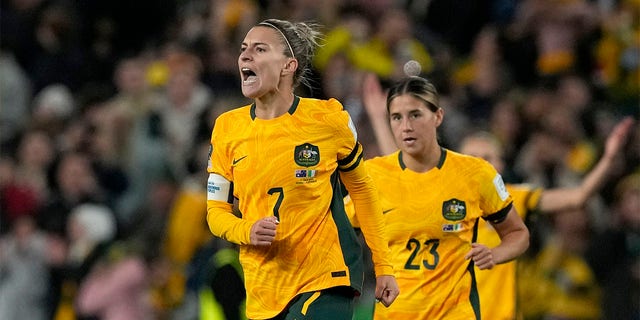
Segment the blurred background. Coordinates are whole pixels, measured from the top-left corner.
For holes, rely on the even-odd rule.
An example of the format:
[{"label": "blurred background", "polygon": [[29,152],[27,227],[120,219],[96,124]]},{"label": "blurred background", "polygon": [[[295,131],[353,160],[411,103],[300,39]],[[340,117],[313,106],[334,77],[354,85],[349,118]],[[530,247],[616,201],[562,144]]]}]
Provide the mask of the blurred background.
[{"label": "blurred background", "polygon": [[[326,42],[317,53],[310,87],[299,87],[299,95],[339,99],[354,119],[368,158],[381,155],[362,98],[363,78],[374,73],[385,87],[405,75],[421,75],[431,80],[439,90],[446,118],[438,136],[444,146],[455,151],[464,135],[479,129],[493,133],[504,147],[505,181],[547,188],[576,186],[602,155],[606,136],[624,116],[640,116],[640,0],[322,0],[1,0],[0,19],[0,319],[242,319],[244,295],[236,248],[213,238],[206,225],[206,165],[212,124],[218,114],[249,102],[241,95],[237,58],[244,33],[266,17],[321,23]],[[530,284],[523,310],[525,319],[640,319],[640,127],[636,122],[604,186],[583,209],[528,221],[533,243],[526,255],[536,270],[526,275]],[[622,236],[627,241],[599,247],[598,236],[608,232]],[[552,245],[554,254],[541,256]]]}]

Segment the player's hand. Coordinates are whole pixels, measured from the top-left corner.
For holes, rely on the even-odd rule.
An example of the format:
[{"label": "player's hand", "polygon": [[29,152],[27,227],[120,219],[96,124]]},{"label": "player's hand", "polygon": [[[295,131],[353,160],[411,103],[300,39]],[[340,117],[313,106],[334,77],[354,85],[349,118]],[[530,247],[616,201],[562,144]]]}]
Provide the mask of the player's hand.
[{"label": "player's hand", "polygon": [[383,119],[387,119],[386,102],[386,94],[381,85],[377,76],[372,73],[364,75],[362,97],[364,107],[370,118],[377,119],[375,118]]},{"label": "player's hand", "polygon": [[480,270],[484,270],[493,268],[496,264],[493,255],[492,251],[487,246],[477,243],[471,243],[472,248],[465,257],[466,260],[473,259],[474,263]]},{"label": "player's hand", "polygon": [[633,125],[635,121],[632,117],[628,116],[621,121],[613,128],[606,141],[605,148],[605,156],[613,157],[624,145]]},{"label": "player's hand", "polygon": [[385,307],[389,307],[400,293],[395,277],[390,275],[381,275],[376,278],[376,282],[375,297],[377,302],[381,302]]},{"label": "player's hand", "polygon": [[268,246],[274,241],[276,234],[276,229],[279,222],[277,218],[273,216],[269,216],[261,219],[257,221],[252,225],[250,233],[250,242],[252,245],[263,246]]}]

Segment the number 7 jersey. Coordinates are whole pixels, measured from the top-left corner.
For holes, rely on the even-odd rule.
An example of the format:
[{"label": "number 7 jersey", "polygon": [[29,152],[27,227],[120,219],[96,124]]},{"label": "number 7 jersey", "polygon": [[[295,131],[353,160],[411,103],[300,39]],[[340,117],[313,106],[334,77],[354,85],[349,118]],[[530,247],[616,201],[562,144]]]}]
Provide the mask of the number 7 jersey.
[{"label": "number 7 jersey", "polygon": [[[381,209],[372,183],[363,166],[363,149],[357,141],[356,132],[348,114],[336,99],[322,100],[295,97],[293,105],[284,115],[268,120],[255,117],[255,106],[251,105],[232,110],[218,117],[212,135],[212,152],[210,156],[208,191],[208,223],[213,233],[232,242],[240,244],[240,260],[243,267],[247,292],[247,316],[251,318],[273,318],[298,294],[338,286],[349,286],[361,291],[363,279],[363,264],[359,244],[345,212],[338,171],[352,179],[343,181],[348,188],[355,180],[357,187],[353,191],[370,195],[370,214],[378,217],[366,219],[377,224],[365,237],[384,250],[376,251],[377,261],[386,264],[387,274],[391,274]],[[250,228],[255,221],[268,216],[276,216],[279,220],[276,238],[270,246],[260,247],[249,245]],[[230,204],[233,197],[237,198],[242,218],[238,219],[230,214]]]},{"label": "number 7 jersey", "polygon": [[374,319],[479,319],[479,303],[472,261],[464,259],[476,238],[478,218],[492,219],[506,216],[511,206],[511,197],[504,187],[501,178],[492,166],[484,160],[442,149],[442,154],[438,166],[424,173],[413,172],[404,166],[401,152],[368,160],[366,166],[378,190],[382,203],[394,271],[401,293],[389,308],[376,304]]}]

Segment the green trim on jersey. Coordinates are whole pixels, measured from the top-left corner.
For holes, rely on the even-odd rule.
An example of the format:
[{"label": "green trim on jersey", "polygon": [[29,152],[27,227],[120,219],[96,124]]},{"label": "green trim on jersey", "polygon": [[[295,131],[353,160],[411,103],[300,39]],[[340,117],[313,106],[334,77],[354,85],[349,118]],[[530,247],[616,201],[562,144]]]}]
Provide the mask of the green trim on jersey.
[{"label": "green trim on jersey", "polygon": [[[441,147],[441,153],[440,158],[436,167],[441,170],[444,163],[446,159],[447,151],[447,150]],[[406,166],[403,161],[403,154],[401,150],[398,154],[398,162],[401,169],[404,170],[406,169]]]},{"label": "green trim on jersey", "polygon": [[477,320],[481,320],[480,306],[480,302],[477,284],[473,260],[471,260],[468,265],[467,269],[471,277],[471,288],[469,294],[469,298],[472,308]]},{"label": "green trim on jersey", "polygon": [[[474,266],[476,266],[471,258],[467,268],[471,277],[471,286],[469,296],[470,302],[474,312],[477,320],[481,320],[480,306],[480,302],[478,289]],[[479,218],[477,218],[473,227],[473,233],[471,242],[473,243],[477,242],[478,234]]]},{"label": "green trim on jersey", "polygon": [[[294,99],[291,106],[288,110],[287,112],[292,115],[295,111],[297,108],[300,101],[300,97],[296,95],[294,95]],[[250,116],[252,120],[255,120],[256,118],[256,114],[255,112],[256,106],[255,102],[251,104],[250,111]]]},{"label": "green trim on jersey", "polygon": [[348,218],[344,205],[343,194],[341,190],[341,183],[337,170],[331,177],[333,189],[333,195],[330,206],[332,217],[336,225],[338,232],[339,242],[343,253],[345,264],[349,268],[350,281],[351,287],[362,293],[364,278],[364,270],[362,249],[359,243],[355,232]]}]

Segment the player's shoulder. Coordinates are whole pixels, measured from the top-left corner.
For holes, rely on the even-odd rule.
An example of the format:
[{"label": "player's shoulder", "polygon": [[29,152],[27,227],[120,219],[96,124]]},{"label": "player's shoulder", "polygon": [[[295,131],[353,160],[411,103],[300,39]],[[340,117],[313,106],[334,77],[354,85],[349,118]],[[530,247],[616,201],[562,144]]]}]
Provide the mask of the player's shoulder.
[{"label": "player's shoulder", "polygon": [[301,97],[299,103],[299,107],[303,112],[324,113],[328,114],[333,113],[344,111],[344,108],[341,102],[334,98],[325,99],[311,98],[307,98]]},{"label": "player's shoulder", "polygon": [[448,173],[466,177],[466,179],[481,181],[488,179],[493,179],[497,173],[496,169],[487,161],[481,158],[456,152],[451,150],[445,149],[446,154],[441,168]]},{"label": "player's shoulder", "polygon": [[389,170],[395,167],[400,167],[400,163],[399,156],[400,151],[398,150],[388,155],[378,156],[366,160],[366,164],[367,168],[382,170]]},{"label": "player's shoulder", "polygon": [[[304,98],[300,98],[298,106],[293,114],[294,118],[301,119],[306,122],[312,122],[319,126],[323,126],[331,129],[329,130],[336,130],[341,132],[352,127],[344,125],[352,122],[349,115],[338,100],[332,98],[328,99]],[[354,130],[352,134],[356,134]]]},{"label": "player's shoulder", "polygon": [[460,153],[449,149],[444,149],[444,152],[446,152],[445,164],[451,164],[457,166],[467,167],[476,169],[481,168],[493,168],[493,166],[487,161],[481,158],[465,154]]},{"label": "player's shoulder", "polygon": [[252,104],[248,104],[229,110],[225,111],[216,118],[216,123],[229,122],[233,123],[235,121],[245,118],[250,119],[251,113]]}]

